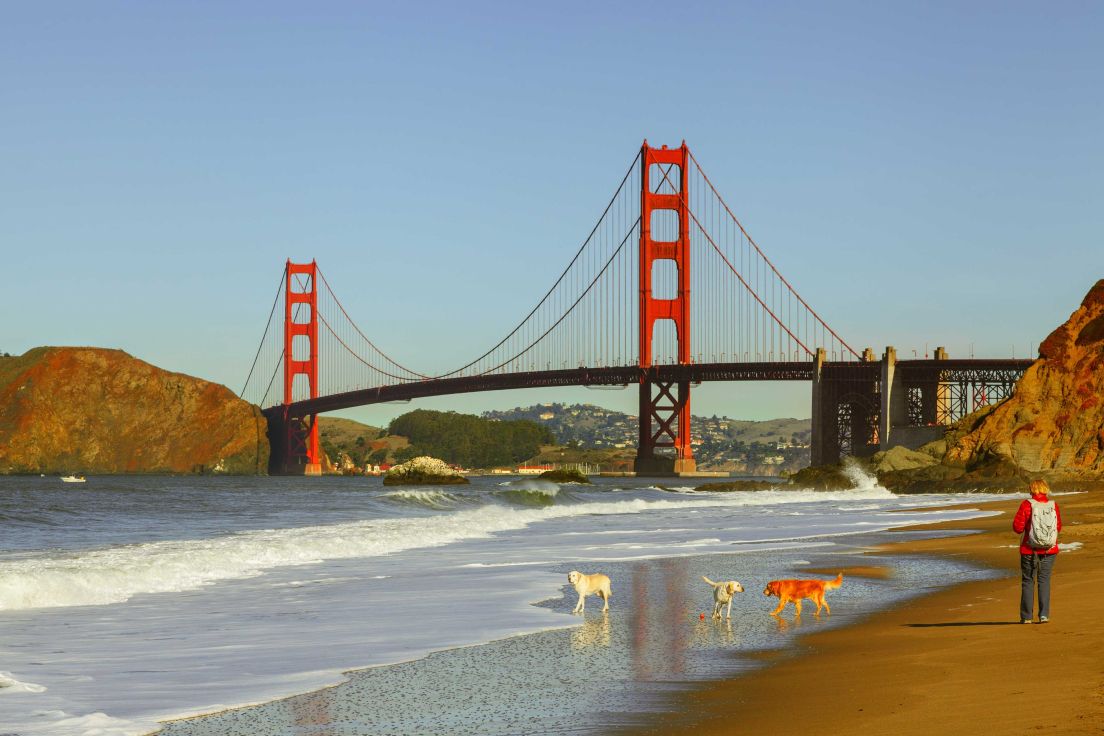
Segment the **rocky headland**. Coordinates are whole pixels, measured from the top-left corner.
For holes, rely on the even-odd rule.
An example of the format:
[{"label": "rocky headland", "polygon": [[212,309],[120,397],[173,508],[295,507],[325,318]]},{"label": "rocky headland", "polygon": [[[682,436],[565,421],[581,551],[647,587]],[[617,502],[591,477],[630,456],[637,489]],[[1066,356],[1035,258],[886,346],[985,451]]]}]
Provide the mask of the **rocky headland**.
[{"label": "rocky headland", "polygon": [[[982,408],[953,425],[943,438],[912,451],[899,446],[873,456],[867,465],[883,485],[897,492],[963,491],[1001,488],[1009,490],[1024,489],[1031,478],[1043,477],[1060,487],[1098,487],[1104,484],[1104,279],[1097,281],[1071,316],[1040,344],[1039,356],[1017,383],[1013,395],[997,405]],[[792,479],[795,484],[825,488],[850,486],[848,479],[838,466],[825,466],[803,470]]]},{"label": "rocky headland", "polygon": [[46,473],[221,472],[243,474],[266,473],[269,450],[266,420],[257,407],[236,397],[227,387],[186,375],[163,370],[119,350],[81,347],[41,347],[14,357],[0,358],[0,473]]}]

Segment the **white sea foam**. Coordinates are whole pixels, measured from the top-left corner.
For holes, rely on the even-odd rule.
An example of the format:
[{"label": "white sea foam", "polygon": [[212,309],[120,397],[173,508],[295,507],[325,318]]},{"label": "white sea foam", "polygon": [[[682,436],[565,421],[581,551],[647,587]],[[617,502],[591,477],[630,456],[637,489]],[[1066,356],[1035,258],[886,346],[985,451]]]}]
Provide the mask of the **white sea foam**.
[{"label": "white sea foam", "polygon": [[510,508],[494,505],[420,518],[376,519],[353,523],[274,530],[257,530],[208,539],[148,543],[85,551],[81,553],[12,560],[0,563],[0,610],[110,604],[125,601],[138,594],[179,592],[221,581],[255,576],[275,567],[311,564],[327,560],[382,556],[410,549],[440,546],[467,539],[485,538],[497,532],[522,528],[536,522],[573,516],[628,514],[662,510],[765,505],[840,500],[893,498],[887,490],[876,487],[834,493],[791,491],[726,494],[724,498],[655,500],[638,499],[532,508]]},{"label": "white sea foam", "polygon": [[96,712],[80,716],[61,711],[53,710],[36,713],[35,730],[43,728],[43,721],[51,736],[142,736],[158,729],[160,724],[152,720],[138,721],[113,717],[101,712]]},{"label": "white sea foam", "polygon": [[847,457],[842,465],[842,470],[844,474],[852,483],[855,489],[863,491],[881,488],[876,477],[865,470],[854,458]]},{"label": "white sea foam", "polygon": [[23,682],[15,678],[10,672],[4,671],[0,671],[0,695],[15,693],[19,692],[26,693],[37,693],[44,692],[46,688],[40,685]]}]

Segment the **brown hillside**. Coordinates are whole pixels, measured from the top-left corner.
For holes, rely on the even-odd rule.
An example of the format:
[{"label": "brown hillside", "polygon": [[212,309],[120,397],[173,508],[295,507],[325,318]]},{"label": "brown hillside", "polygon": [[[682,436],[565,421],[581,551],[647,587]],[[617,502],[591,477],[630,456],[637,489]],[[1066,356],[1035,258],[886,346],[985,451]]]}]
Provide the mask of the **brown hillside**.
[{"label": "brown hillside", "polygon": [[970,466],[993,461],[1011,461],[1024,470],[1065,478],[1104,478],[1104,282],[1103,278],[1093,286],[1078,309],[1040,345],[1040,357],[1024,374],[1011,397],[983,418],[976,427],[950,445],[944,463]]},{"label": "brown hillside", "polygon": [[32,349],[20,357],[0,358],[0,473],[25,472],[195,472],[220,468],[231,473],[264,473],[268,459],[267,423],[257,407],[239,399],[226,387],[186,375],[165,371],[116,349],[47,347]]}]

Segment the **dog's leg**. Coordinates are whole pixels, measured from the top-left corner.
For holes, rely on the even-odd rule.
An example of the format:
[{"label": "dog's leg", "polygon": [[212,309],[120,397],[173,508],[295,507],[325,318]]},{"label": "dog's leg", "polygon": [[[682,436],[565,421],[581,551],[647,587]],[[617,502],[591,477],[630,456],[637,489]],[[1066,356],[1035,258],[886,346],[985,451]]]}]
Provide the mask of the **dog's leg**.
[{"label": "dog's leg", "polygon": [[721,605],[719,602],[715,601],[713,610],[711,618],[715,620],[720,619],[720,611]]},{"label": "dog's leg", "polygon": [[824,607],[827,613],[830,615],[831,611],[826,599],[822,599],[823,601]]},{"label": "dog's leg", "polygon": [[780,597],[780,602],[778,606],[772,611],[771,610],[771,615],[778,615],[781,613],[788,601],[788,599],[784,597]]},{"label": "dog's leg", "polygon": [[584,603],[585,597],[580,592],[578,601],[572,613],[578,614],[583,612],[584,608]]},{"label": "dog's leg", "polygon": [[801,598],[797,598],[794,602],[795,606],[795,617],[799,617],[801,615],[802,609],[803,600]]},{"label": "dog's leg", "polygon": [[604,605],[602,612],[608,612],[609,608],[608,602],[609,594],[604,590],[599,591],[599,596],[603,599]]},{"label": "dog's leg", "polygon": [[731,616],[732,597],[730,598],[728,602],[726,611],[727,613],[727,618],[730,622]]}]

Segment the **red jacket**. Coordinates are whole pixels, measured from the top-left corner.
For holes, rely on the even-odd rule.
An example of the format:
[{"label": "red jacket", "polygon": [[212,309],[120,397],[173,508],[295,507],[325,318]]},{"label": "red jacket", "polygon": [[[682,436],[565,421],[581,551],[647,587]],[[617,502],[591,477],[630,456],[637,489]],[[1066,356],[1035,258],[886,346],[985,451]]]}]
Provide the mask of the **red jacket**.
[{"label": "red jacket", "polygon": [[[1020,554],[1043,554],[1048,555],[1057,554],[1059,550],[1057,544],[1048,550],[1044,551],[1038,550],[1026,545],[1024,541],[1031,519],[1031,505],[1029,500],[1024,500],[1018,509],[1013,521],[1012,527],[1014,531],[1022,535],[1020,549]],[[1057,526],[1060,533],[1062,528],[1061,513],[1056,502],[1054,502],[1057,520]],[[1049,500],[1046,494],[1035,494],[1031,497],[1036,501],[1045,502]]]}]

